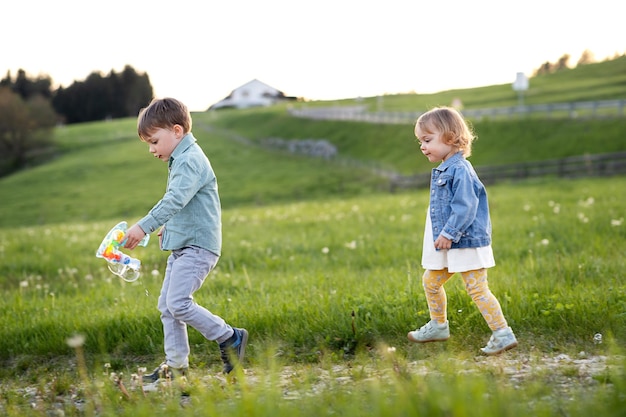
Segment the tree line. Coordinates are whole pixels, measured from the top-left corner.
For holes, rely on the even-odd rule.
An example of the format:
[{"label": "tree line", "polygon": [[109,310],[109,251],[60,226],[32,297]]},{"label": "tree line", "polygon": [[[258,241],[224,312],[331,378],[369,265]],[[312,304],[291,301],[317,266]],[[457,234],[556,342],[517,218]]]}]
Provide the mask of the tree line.
[{"label": "tree line", "polygon": [[120,73],[112,71],[105,76],[98,72],[93,72],[83,81],[76,81],[66,88],[60,87],[54,91],[52,87],[52,79],[45,74],[30,78],[23,69],[18,70],[14,78],[9,71],[0,81],[0,176],[11,173],[52,154],[52,129],[59,124],[68,124],[136,116],[142,107],[146,106],[153,97],[153,90],[147,73],[138,73],[130,66],[126,66]]},{"label": "tree line", "polygon": [[[570,62],[571,56],[570,54],[564,54],[555,62],[546,61],[533,71],[533,76],[544,75],[553,73],[559,71],[566,70],[571,68]],[[574,67],[582,65],[590,64],[596,62],[593,52],[589,50],[584,50]],[[619,57],[618,53],[614,58],[618,58]]]}]

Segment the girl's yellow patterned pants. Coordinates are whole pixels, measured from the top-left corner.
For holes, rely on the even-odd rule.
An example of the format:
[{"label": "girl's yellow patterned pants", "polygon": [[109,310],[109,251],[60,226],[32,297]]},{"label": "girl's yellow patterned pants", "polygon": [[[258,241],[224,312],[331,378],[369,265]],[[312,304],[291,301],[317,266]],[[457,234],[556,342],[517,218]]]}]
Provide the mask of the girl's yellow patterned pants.
[{"label": "girl's yellow patterned pants", "polygon": [[[487,269],[483,269],[473,270],[460,273],[465,283],[465,289],[479,309],[491,330],[496,331],[508,327],[507,323],[498,300],[492,293],[488,286],[487,273]],[[448,272],[447,268],[440,270],[426,270],[422,279],[431,319],[443,324],[447,319],[447,299],[444,284],[455,274]]]}]

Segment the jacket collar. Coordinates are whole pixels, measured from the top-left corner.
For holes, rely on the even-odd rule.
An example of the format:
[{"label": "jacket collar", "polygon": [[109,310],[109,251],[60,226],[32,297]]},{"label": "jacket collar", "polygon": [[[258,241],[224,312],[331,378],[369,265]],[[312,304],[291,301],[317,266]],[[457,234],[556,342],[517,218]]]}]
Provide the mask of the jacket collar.
[{"label": "jacket collar", "polygon": [[455,164],[459,161],[465,159],[465,158],[462,151],[459,151],[446,160],[444,161],[438,166],[435,169],[439,171],[444,171],[448,169],[451,166]]}]

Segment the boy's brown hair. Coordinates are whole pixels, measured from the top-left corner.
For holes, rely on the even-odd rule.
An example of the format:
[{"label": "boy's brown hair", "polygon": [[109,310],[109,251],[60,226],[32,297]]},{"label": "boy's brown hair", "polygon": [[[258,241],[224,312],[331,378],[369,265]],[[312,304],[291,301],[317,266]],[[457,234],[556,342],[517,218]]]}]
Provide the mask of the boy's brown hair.
[{"label": "boy's brown hair", "polygon": [[431,133],[435,130],[441,134],[444,142],[449,145],[456,147],[461,151],[465,157],[469,157],[471,154],[473,142],[476,138],[471,126],[456,109],[449,107],[436,107],[418,117],[416,124],[422,132]]},{"label": "boy's brown hair", "polygon": [[192,119],[189,111],[185,104],[173,98],[166,98],[158,99],[154,98],[147,107],[141,109],[138,116],[137,127],[138,135],[143,142],[158,128],[169,129],[176,125],[181,125],[185,134],[190,132],[192,127]]}]

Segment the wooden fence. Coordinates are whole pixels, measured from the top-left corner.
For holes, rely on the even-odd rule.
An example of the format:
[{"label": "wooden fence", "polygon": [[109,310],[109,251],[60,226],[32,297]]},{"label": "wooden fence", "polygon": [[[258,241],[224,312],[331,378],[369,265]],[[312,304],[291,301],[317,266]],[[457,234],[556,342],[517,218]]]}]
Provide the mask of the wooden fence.
[{"label": "wooden fence", "polygon": [[[557,103],[532,105],[521,105],[508,107],[477,109],[466,109],[462,110],[463,115],[468,118],[478,120],[485,118],[493,119],[509,118],[567,118],[571,119],[580,118],[588,119],[611,118],[621,118],[626,116],[626,99],[582,102]],[[339,106],[320,108],[293,108],[288,111],[292,116],[297,117],[321,120],[335,120],[362,121],[371,123],[394,124],[413,124],[423,112],[366,112],[367,107],[363,105],[356,106]]]},{"label": "wooden fence", "polygon": [[[614,153],[587,155],[550,160],[503,165],[475,167],[477,173],[484,184],[491,184],[504,180],[516,180],[534,177],[555,177],[568,178],[591,177],[621,175],[626,174],[626,152],[617,152]],[[390,179],[391,190],[415,188],[426,188],[430,186],[430,172],[409,176],[396,176]]]}]

